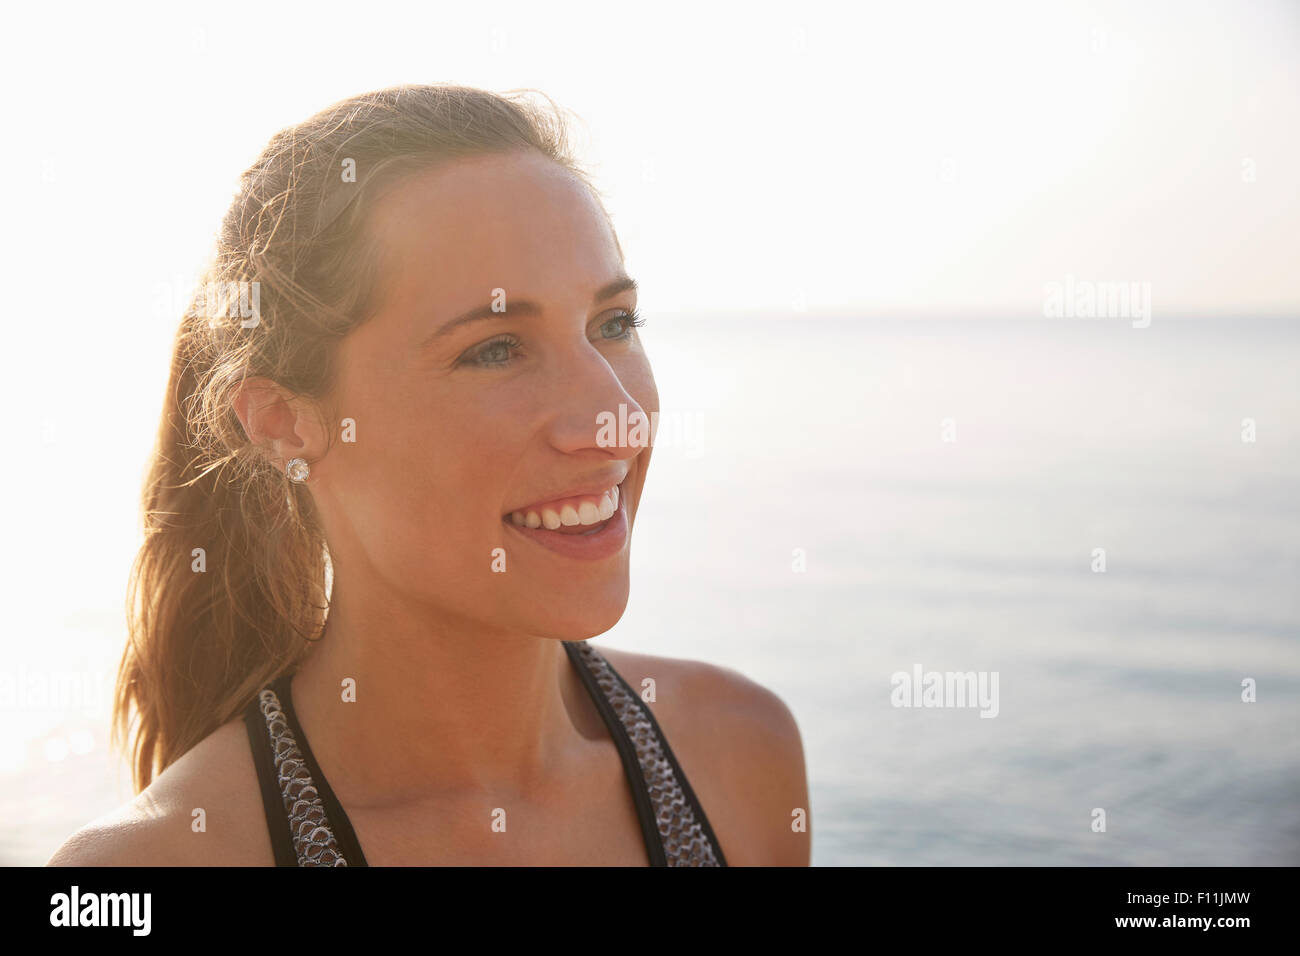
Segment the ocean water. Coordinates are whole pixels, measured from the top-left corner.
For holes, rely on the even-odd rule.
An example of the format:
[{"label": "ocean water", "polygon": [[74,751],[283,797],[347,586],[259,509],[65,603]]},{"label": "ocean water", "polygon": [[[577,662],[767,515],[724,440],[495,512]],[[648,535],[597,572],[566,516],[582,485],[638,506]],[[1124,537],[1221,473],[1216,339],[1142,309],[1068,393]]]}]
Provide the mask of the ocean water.
[{"label": "ocean water", "polygon": [[[656,371],[663,414],[633,546],[633,595],[623,620],[597,643],[726,664],[779,693],[797,718],[807,756],[814,865],[1298,865],[1300,857],[1300,322],[1277,319],[1156,319],[1144,330],[1119,320],[876,320],[803,314],[787,317],[650,315],[642,334]],[[107,753],[108,684],[121,649],[121,586],[133,539],[118,519],[103,532],[111,560],[62,571],[57,610],[29,617],[4,646],[8,672],[65,673],[73,687],[65,704],[10,699],[0,746],[0,864],[40,864],[72,830],[130,797],[129,776]],[[983,719],[977,707],[894,707],[892,675],[913,670],[997,674],[997,716]],[[11,587],[36,586],[46,568],[12,568]],[[1256,701],[1243,702],[1243,681],[1254,682]],[[121,462],[133,483],[139,464]]]}]

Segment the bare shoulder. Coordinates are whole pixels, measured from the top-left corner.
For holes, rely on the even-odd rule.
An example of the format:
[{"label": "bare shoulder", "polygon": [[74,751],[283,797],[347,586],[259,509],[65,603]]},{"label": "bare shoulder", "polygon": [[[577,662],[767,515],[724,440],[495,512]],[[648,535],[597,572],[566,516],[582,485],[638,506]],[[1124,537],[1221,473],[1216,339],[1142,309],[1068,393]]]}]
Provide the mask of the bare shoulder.
[{"label": "bare shoulder", "polygon": [[92,821],[68,838],[47,862],[46,866],[247,866],[275,864],[246,727],[238,718],[219,727],[155,778],[149,786],[128,803]]},{"label": "bare shoulder", "polygon": [[642,693],[647,678],[654,681],[654,700],[646,701],[712,825],[729,865],[770,865],[807,866],[810,861],[811,827],[792,828],[795,819],[809,820],[808,796],[802,739],[793,713],[777,694],[734,669],[704,662],[600,648],[601,653],[636,693]]}]

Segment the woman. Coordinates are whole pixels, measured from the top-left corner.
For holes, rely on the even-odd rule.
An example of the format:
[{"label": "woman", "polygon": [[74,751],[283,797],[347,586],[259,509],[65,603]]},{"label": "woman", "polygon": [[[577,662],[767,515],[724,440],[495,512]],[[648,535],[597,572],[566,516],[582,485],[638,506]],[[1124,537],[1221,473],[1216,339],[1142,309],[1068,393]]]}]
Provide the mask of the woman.
[{"label": "woman", "polygon": [[166,408],[145,495],[146,538],[133,571],[131,637],[118,680],[114,742],[130,732],[129,707],[139,711],[133,752],[137,799],[72,836],[49,863],[80,865],[401,865],[412,864],[805,865],[810,861],[805,770],[798,727],[779,697],[731,670],[692,661],[597,649],[585,641],[615,625],[629,598],[629,542],[652,451],[635,428],[611,431],[603,422],[653,420],[659,400],[639,335],[636,290],[600,197],[569,154],[562,116],[517,97],[458,87],[405,86],[353,97],[276,136],[246,174],[220,233],[216,258],[177,335]]}]

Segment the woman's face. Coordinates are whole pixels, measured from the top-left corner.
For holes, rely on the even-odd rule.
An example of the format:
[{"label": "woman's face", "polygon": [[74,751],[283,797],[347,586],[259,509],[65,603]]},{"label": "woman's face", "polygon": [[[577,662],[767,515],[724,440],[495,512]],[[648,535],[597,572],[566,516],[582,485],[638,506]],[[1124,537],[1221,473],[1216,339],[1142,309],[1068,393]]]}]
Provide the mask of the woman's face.
[{"label": "woman's face", "polygon": [[[369,226],[381,249],[380,310],[341,342],[335,403],[341,418],[355,421],[355,443],[339,421],[335,447],[312,467],[311,486],[320,508],[340,587],[361,583],[431,606],[450,619],[564,639],[583,639],[606,631],[621,617],[628,596],[630,533],[652,452],[634,426],[658,411],[658,393],[637,330],[628,323],[637,303],[609,225],[585,186],[540,154],[524,153],[461,160],[407,179],[376,203]],[[614,498],[602,493],[619,485],[620,503],[607,522]]]}]

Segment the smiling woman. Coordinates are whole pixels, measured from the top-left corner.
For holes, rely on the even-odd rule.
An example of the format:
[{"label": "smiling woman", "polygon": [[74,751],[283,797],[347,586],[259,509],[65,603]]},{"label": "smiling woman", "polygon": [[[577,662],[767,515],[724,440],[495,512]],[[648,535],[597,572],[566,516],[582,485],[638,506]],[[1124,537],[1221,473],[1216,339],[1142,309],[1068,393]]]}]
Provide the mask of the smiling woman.
[{"label": "smiling woman", "polygon": [[652,452],[648,444],[597,440],[605,415],[655,416],[659,398],[641,337],[635,284],[599,195],[568,152],[562,116],[527,99],[453,86],[404,86],[353,97],[278,135],[243,177],[203,288],[256,290],[254,322],[232,297],[196,296],[178,330],[162,425],[144,497],[146,536],[131,577],[131,633],[119,676],[115,735],[126,736],[136,715],[133,759],[138,798],[73,835],[50,863],[354,865],[428,864],[805,865],[810,857],[802,741],[790,712],[777,696],[734,671],[697,662],[597,649],[586,641],[616,624],[628,603],[631,538]]}]

